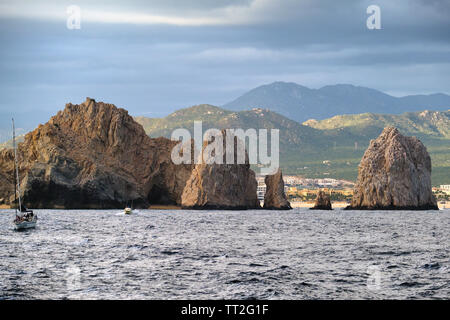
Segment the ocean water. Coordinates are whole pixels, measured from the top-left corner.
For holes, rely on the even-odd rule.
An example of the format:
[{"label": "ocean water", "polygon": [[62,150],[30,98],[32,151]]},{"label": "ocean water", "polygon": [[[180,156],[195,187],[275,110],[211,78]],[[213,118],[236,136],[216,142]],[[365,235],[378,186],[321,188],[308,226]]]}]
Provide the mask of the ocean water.
[{"label": "ocean water", "polygon": [[0,299],[282,299],[450,299],[450,210],[423,212],[310,211],[301,208],[289,211],[226,211],[142,210],[133,216],[125,216],[118,210],[36,210],[39,220],[37,229],[19,232],[12,230],[13,214],[11,210],[0,210]]}]

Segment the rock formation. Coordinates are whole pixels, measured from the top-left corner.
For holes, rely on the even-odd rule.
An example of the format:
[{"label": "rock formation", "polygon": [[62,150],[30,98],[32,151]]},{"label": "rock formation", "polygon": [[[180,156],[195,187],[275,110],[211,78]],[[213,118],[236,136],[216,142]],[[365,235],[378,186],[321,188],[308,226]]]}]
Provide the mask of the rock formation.
[{"label": "rock formation", "polygon": [[[238,138],[233,136],[234,144],[234,150],[226,149],[227,134],[226,130],[222,130],[223,155],[222,164],[214,163],[211,162],[215,155],[206,153],[206,149],[214,141],[204,142],[201,157],[203,153],[203,162],[196,164],[182,194],[182,207],[186,209],[248,209],[259,208],[259,202],[257,198],[257,184],[254,173],[250,168],[247,152],[245,152],[245,160],[243,164],[238,164],[237,159],[237,152],[238,144],[242,143]],[[226,162],[226,155],[231,152],[234,152],[234,162],[230,164]]]},{"label": "rock formation", "polygon": [[14,199],[14,180],[13,176],[14,164],[13,160],[14,154],[12,149],[4,149],[0,151],[0,198],[2,198],[1,204],[10,204],[10,199]]},{"label": "rock formation", "polygon": [[432,193],[431,182],[431,159],[424,145],[415,137],[406,137],[400,134],[396,128],[386,127],[377,139],[372,140],[362,159],[358,169],[358,177],[351,205],[346,209],[398,209],[417,210],[438,209],[435,197]]},{"label": "rock formation", "polygon": [[284,191],[284,183],[281,170],[279,168],[276,173],[272,175],[268,175],[265,177],[266,191],[264,199],[264,203],[263,208],[265,209],[282,210],[287,210],[292,209]]},{"label": "rock formation", "polygon": [[311,208],[311,210],[332,210],[331,199],[330,201],[330,196],[327,194],[322,190],[318,190],[317,195],[315,202],[314,207]]},{"label": "rock formation", "polygon": [[[182,191],[192,171],[192,165],[174,165],[171,160],[171,149],[177,142],[163,138],[151,139],[146,135],[142,126],[135,122],[126,110],[118,108],[111,104],[96,102],[88,97],[85,102],[79,105],[67,104],[65,108],[47,122],[25,136],[25,141],[18,146],[19,169],[23,200],[26,206],[36,208],[110,208],[123,207],[132,200],[135,207],[148,207],[149,203],[170,204],[180,204]],[[0,153],[0,198],[6,198],[10,204],[13,197],[13,150],[3,149]]]}]

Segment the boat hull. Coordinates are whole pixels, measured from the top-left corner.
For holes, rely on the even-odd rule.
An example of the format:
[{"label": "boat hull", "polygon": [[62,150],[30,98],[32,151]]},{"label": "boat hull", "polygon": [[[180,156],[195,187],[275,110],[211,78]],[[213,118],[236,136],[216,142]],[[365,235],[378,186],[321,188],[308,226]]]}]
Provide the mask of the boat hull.
[{"label": "boat hull", "polygon": [[37,221],[37,217],[35,216],[32,221],[28,221],[14,222],[14,226],[16,230],[21,230],[35,228]]}]

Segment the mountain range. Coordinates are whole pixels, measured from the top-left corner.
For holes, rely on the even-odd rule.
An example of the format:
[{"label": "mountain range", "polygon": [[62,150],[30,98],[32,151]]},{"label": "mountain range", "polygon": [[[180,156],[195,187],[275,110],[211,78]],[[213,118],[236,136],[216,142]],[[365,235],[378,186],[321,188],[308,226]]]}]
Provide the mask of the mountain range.
[{"label": "mountain range", "polygon": [[[403,97],[395,97],[374,89],[346,84],[328,85],[318,89],[313,89],[291,82],[278,81],[254,88],[235,99],[221,106],[224,109],[234,111],[242,111],[254,108],[268,109],[278,113],[290,119],[301,123],[310,119],[321,120],[340,115],[368,113],[387,114],[397,114],[416,111],[427,110],[445,111],[450,108],[450,96],[442,93],[438,93],[426,95],[411,95]],[[29,112],[24,114],[15,109],[14,114],[18,119],[18,123],[21,127],[16,128],[16,135],[25,133],[35,128],[39,122],[47,119],[53,113],[46,111],[38,114]],[[11,131],[10,116],[14,116],[9,112],[0,112],[0,143],[7,141],[11,138]]]},{"label": "mountain range", "polygon": [[[371,139],[376,138],[385,126],[396,126],[404,135],[414,135],[423,141],[431,155],[433,164],[433,184],[450,183],[450,96],[440,93],[428,95],[413,95],[398,98],[373,89],[345,84],[331,85],[316,89],[311,89],[294,83],[274,82],[251,90],[240,97],[220,107],[204,104],[179,110],[161,118],[134,117],[151,137],[169,137],[175,128],[186,128],[192,131],[194,120],[202,120],[204,130],[211,128],[231,128],[280,129],[280,158],[285,174],[299,174],[311,177],[322,177],[327,176],[355,180],[357,173],[357,167],[361,158]],[[11,141],[0,144],[0,148],[11,146]],[[10,128],[5,131],[5,136],[10,136]],[[18,135],[24,132],[18,130]],[[18,140],[24,140],[19,135]]]},{"label": "mountain range", "polygon": [[374,89],[346,84],[329,85],[318,89],[313,89],[290,82],[275,82],[270,84],[263,85],[253,89],[232,101],[223,105],[225,109],[237,111],[247,110],[253,108],[266,108],[279,113],[295,121],[303,122],[309,119],[322,120],[337,115],[366,113],[368,112],[384,114],[398,114],[410,111],[419,111],[427,109],[443,111],[450,108],[450,95],[439,93],[427,95],[412,95],[401,97],[395,97]]},{"label": "mountain range", "polygon": [[[281,165],[285,174],[298,174],[313,178],[328,177],[352,180],[356,179],[358,164],[371,139],[376,138],[386,126],[395,126],[404,134],[417,136],[424,143],[431,155],[433,166],[432,177],[434,185],[447,184],[450,180],[450,110],[444,111],[429,111],[409,112],[398,115],[367,113],[352,115],[341,115],[321,120],[310,120],[299,123],[270,110],[258,108],[242,111],[231,111],[215,106],[205,104],[179,110],[163,118],[134,117],[136,121],[141,124],[148,135],[154,138],[162,136],[170,138],[172,131],[178,128],[187,128],[193,135],[193,122],[201,119],[204,131],[210,128],[275,129],[280,129],[280,157]],[[4,147],[11,147],[13,143],[9,141],[0,145],[0,149]],[[24,136],[20,135],[17,140],[22,142]]]}]

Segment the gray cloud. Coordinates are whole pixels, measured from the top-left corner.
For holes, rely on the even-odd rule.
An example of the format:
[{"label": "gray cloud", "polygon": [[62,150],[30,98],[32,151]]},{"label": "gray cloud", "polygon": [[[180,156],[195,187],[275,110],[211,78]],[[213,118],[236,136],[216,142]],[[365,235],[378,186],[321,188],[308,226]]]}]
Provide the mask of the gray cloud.
[{"label": "gray cloud", "polygon": [[[9,9],[0,14],[0,42],[0,128],[9,128],[9,119],[12,114],[19,114],[24,127],[32,127],[45,120],[68,102],[80,103],[87,95],[116,104],[130,110],[132,114],[162,115],[179,108],[199,103],[223,104],[255,86],[279,80],[293,81],[312,88],[337,83],[351,83],[370,87],[397,95],[438,92],[450,93],[450,44],[448,10],[448,1],[346,1],[344,6],[342,1],[286,0],[282,2],[269,0],[201,1],[135,1],[119,2],[101,1],[92,6],[90,1],[76,1],[83,11],[96,10],[118,13],[137,13],[166,15],[170,17],[213,18],[218,21],[209,25],[137,24],[82,20],[82,30],[68,30],[65,26],[65,7],[74,1],[60,1],[57,5],[49,1],[33,1],[33,5],[21,0],[2,2],[0,6]],[[382,30],[368,30],[365,26],[367,5],[378,3],[382,11]],[[235,23],[223,23],[231,17]]]}]

